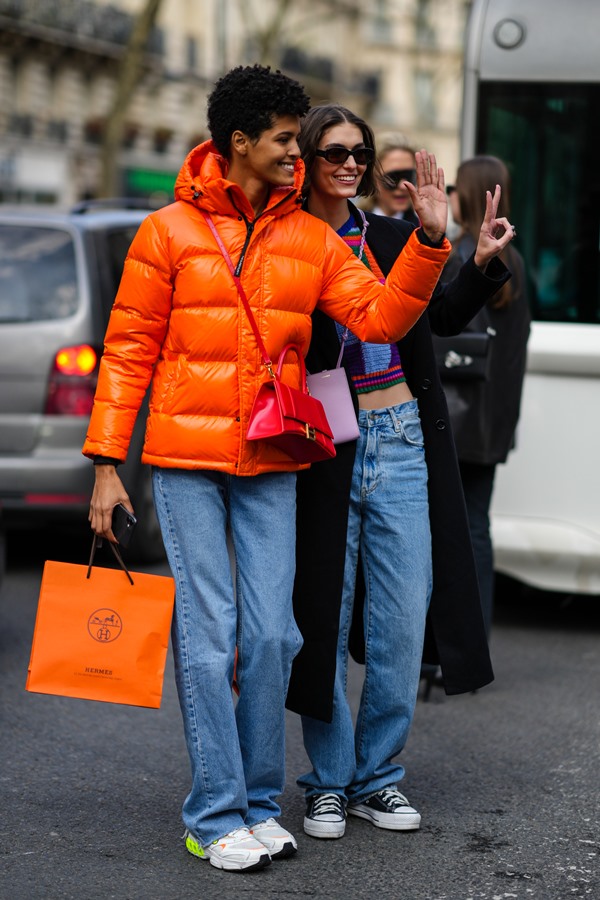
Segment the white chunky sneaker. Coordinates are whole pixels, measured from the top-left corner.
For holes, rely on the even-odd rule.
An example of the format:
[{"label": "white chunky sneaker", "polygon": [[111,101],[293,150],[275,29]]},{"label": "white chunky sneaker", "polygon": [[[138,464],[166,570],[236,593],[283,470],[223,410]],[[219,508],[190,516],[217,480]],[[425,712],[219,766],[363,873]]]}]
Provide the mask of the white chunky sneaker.
[{"label": "white chunky sneaker", "polygon": [[297,843],[294,837],[272,817],[255,825],[250,828],[250,834],[258,841],[265,846],[272,860],[283,859],[292,856],[297,850]]},{"label": "white chunky sneaker", "polygon": [[253,871],[261,869],[270,864],[271,860],[266,847],[252,836],[246,827],[240,827],[205,846],[200,845],[196,838],[187,830],[184,835],[186,848],[192,855],[204,859],[208,859],[213,866],[219,869],[230,871]]},{"label": "white chunky sneaker", "polygon": [[304,830],[309,836],[326,839],[334,839],[343,837],[346,825],[346,817],[345,804],[343,798],[337,794],[331,793],[315,794],[308,798],[306,814],[304,820]]},{"label": "white chunky sneaker", "polygon": [[390,787],[381,790],[359,803],[349,803],[347,810],[349,814],[369,820],[377,827],[394,830],[412,830],[420,828],[421,816],[409,803],[405,796],[394,787]]}]

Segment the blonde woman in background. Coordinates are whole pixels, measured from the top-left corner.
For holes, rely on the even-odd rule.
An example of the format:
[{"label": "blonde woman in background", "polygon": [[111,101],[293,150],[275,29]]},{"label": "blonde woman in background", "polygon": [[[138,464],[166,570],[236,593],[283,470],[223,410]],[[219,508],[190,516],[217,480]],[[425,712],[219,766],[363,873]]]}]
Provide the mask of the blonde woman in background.
[{"label": "blonde woman in background", "polygon": [[414,210],[409,192],[403,185],[404,180],[416,185],[416,162],[415,151],[403,134],[387,134],[381,139],[375,183],[376,187],[375,202],[372,213],[402,219],[416,227],[420,224],[419,219]]}]

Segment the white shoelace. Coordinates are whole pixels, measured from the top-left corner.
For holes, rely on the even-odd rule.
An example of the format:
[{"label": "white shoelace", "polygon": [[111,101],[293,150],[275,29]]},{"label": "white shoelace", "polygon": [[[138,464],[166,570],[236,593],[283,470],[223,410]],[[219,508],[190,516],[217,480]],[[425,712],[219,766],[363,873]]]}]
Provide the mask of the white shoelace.
[{"label": "white shoelace", "polygon": [[389,788],[387,789],[383,789],[379,794],[383,803],[392,807],[409,806],[407,798],[397,790]]},{"label": "white shoelace", "polygon": [[330,793],[325,793],[327,794],[318,795],[314,802],[312,813],[313,816],[329,813],[338,813],[343,815],[343,805],[342,798],[338,795]]},{"label": "white shoelace", "polygon": [[229,838],[233,838],[236,840],[242,839],[250,836],[249,829],[245,826],[240,826],[223,836],[223,839]]}]

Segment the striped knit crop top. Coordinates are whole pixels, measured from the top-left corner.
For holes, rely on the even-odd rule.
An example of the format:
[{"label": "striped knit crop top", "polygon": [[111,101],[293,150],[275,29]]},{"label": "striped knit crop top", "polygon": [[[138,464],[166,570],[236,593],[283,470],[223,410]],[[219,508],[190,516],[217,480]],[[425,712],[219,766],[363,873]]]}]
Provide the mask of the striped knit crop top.
[{"label": "striped knit crop top", "polygon": [[[341,342],[345,335],[344,358],[345,366],[351,378],[357,393],[366,393],[388,387],[406,381],[396,343],[378,344],[362,341],[346,328],[336,323],[337,332]],[[349,219],[337,232],[353,251],[383,284],[386,280],[364,238],[366,226],[365,221],[362,232],[351,215]]]}]

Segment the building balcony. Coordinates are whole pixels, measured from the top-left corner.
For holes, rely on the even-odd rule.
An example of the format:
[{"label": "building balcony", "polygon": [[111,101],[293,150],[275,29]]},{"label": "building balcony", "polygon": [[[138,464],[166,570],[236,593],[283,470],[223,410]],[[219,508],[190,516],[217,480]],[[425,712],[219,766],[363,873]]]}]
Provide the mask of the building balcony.
[{"label": "building balcony", "polygon": [[[112,6],[101,5],[87,0],[0,0],[0,47],[17,56],[29,49],[55,59],[66,54],[85,56],[88,60],[106,61],[120,58],[131,34],[134,22],[133,16]],[[164,39],[162,30],[155,28],[150,37],[147,50],[148,62],[155,66],[157,57],[162,59],[164,52]]]}]

